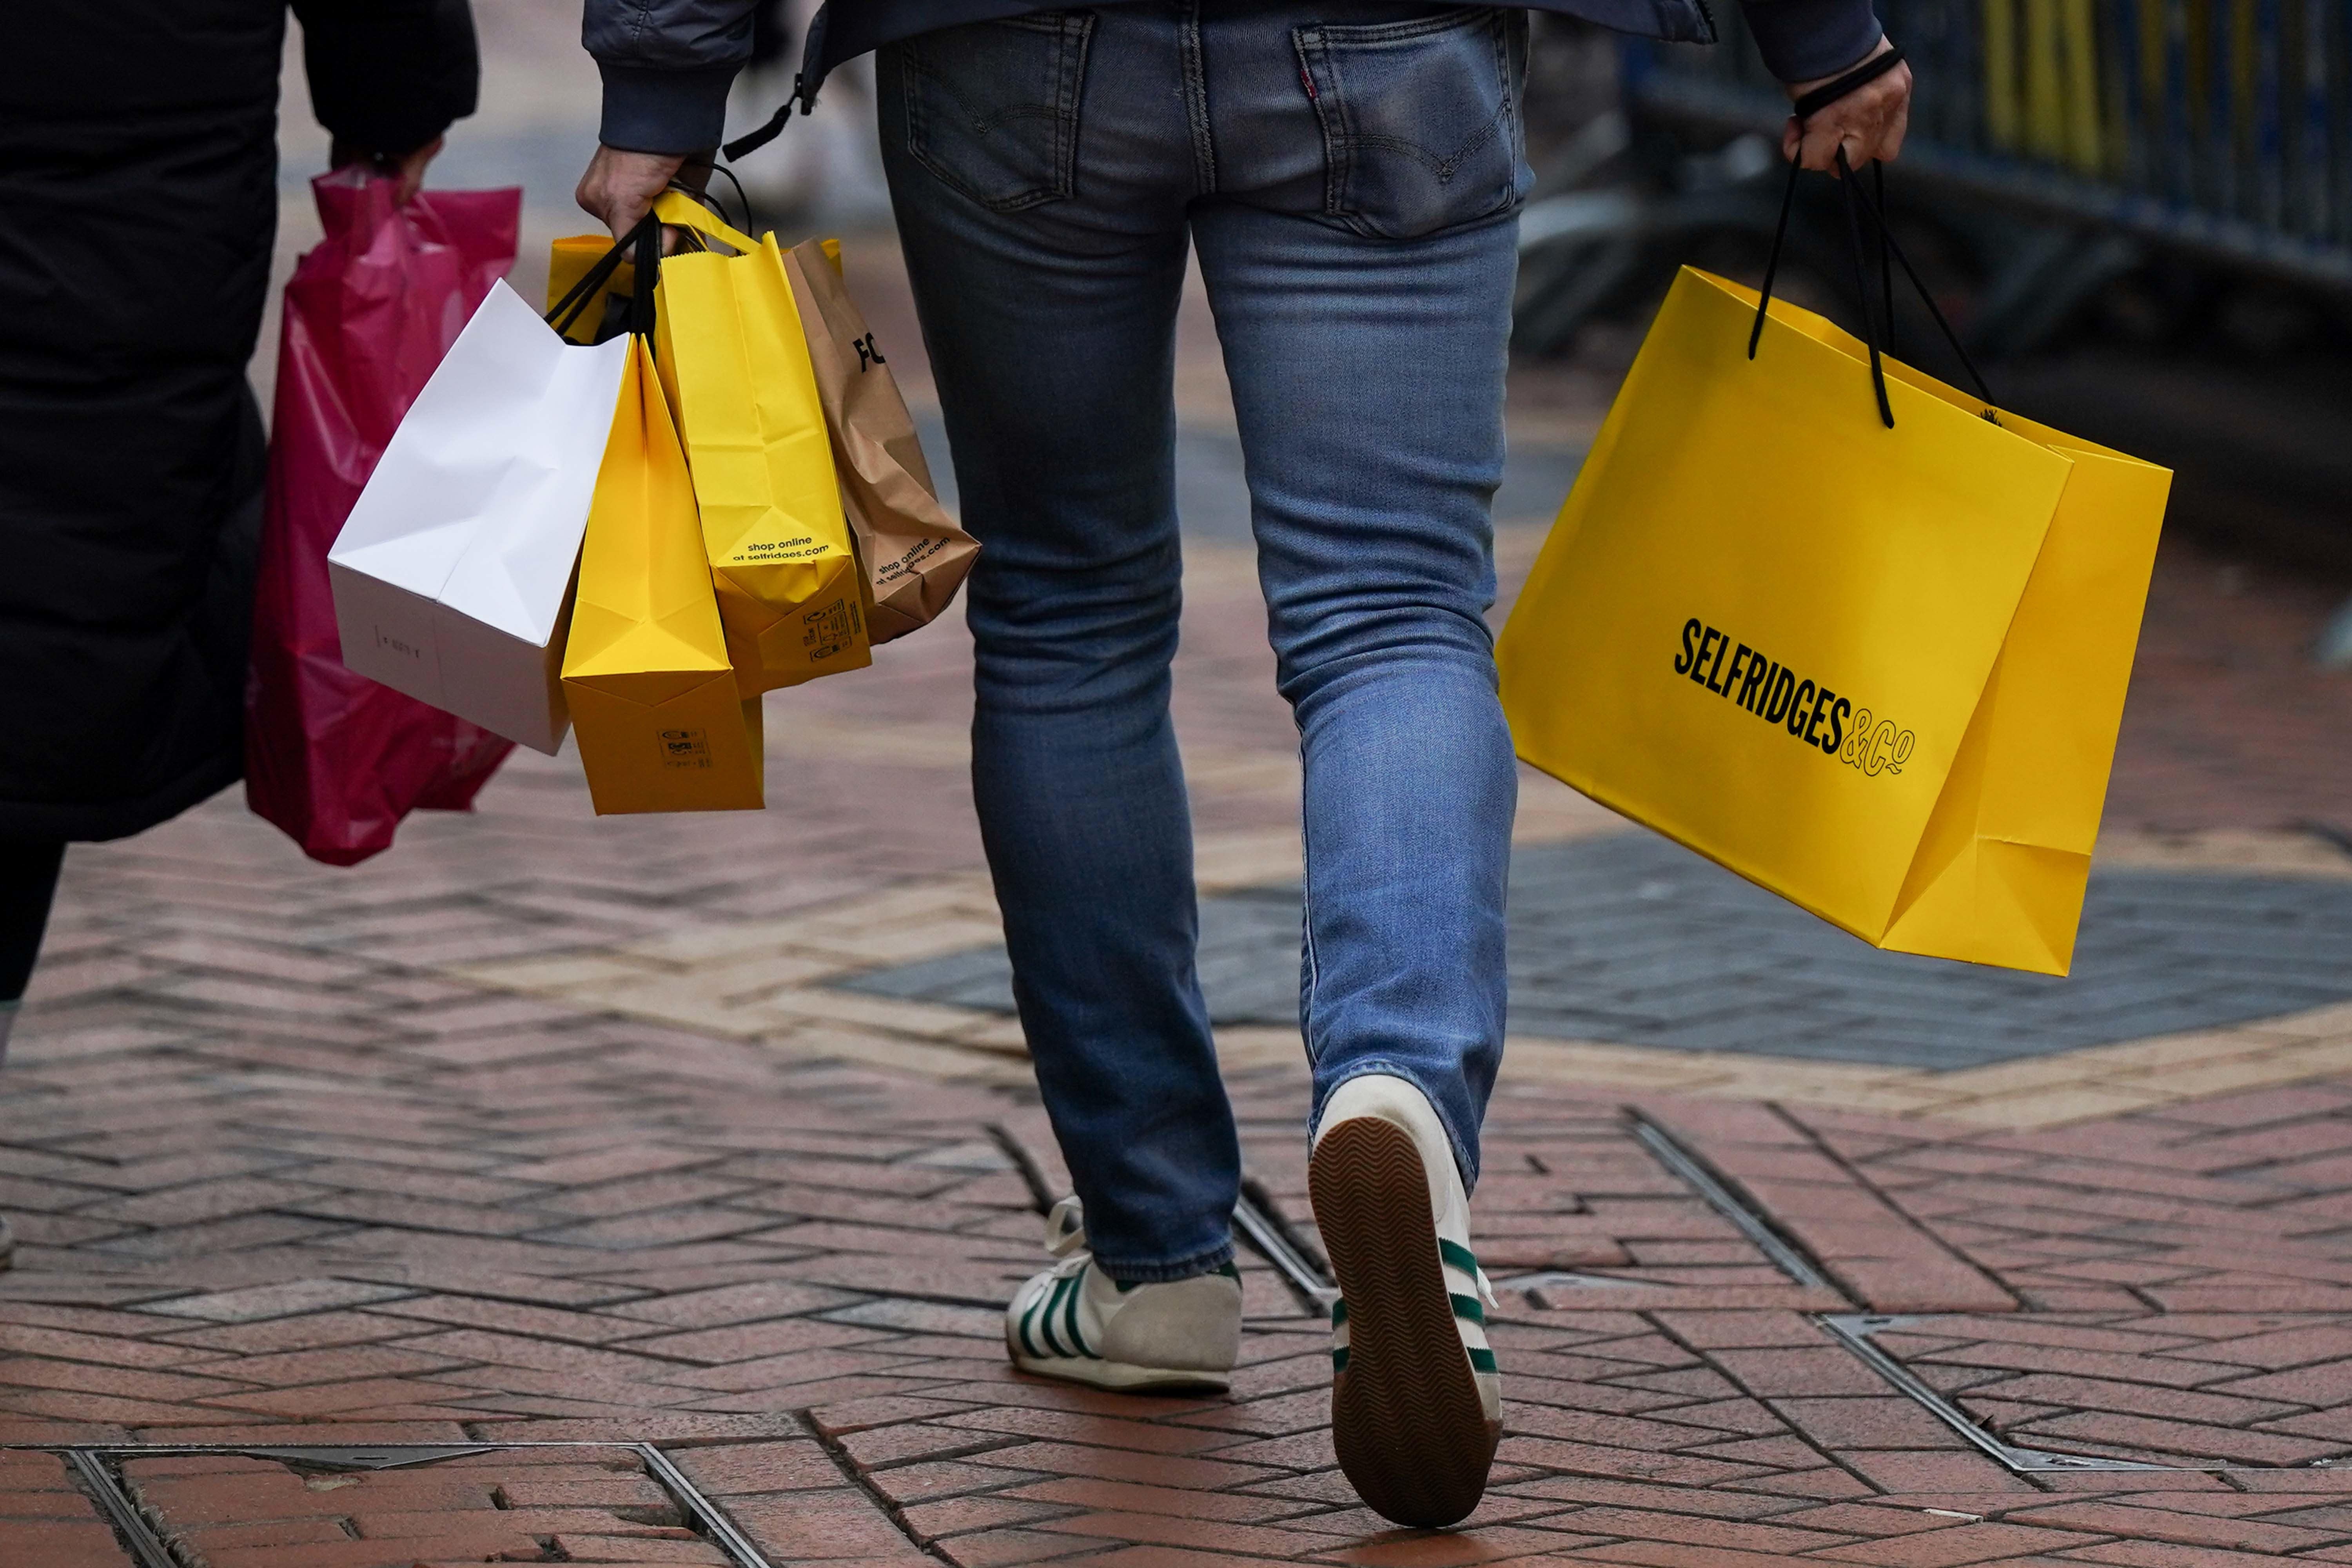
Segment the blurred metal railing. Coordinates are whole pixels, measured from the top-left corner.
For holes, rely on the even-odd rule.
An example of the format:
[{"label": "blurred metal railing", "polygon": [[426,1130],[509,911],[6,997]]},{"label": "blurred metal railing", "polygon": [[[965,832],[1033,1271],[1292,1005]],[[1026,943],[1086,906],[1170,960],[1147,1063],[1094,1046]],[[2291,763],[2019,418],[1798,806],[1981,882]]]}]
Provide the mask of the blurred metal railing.
[{"label": "blurred metal railing", "polygon": [[[2352,286],[2352,7],[2343,0],[1879,0],[1885,26],[1912,60],[1918,87],[1904,166],[2074,225],[2097,224],[2222,262],[2322,283]],[[1724,43],[1714,48],[1636,43],[1626,47],[1626,91],[1636,115],[1775,134],[1787,115],[1786,97],[1765,70],[1733,5],[1717,0]]]}]

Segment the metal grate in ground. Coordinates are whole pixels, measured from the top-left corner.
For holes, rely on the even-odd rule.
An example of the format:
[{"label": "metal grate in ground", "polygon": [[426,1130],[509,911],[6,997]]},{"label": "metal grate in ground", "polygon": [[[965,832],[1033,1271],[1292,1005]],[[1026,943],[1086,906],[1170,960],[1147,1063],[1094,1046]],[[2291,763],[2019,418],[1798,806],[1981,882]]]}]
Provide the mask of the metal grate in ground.
[{"label": "metal grate in ground", "polygon": [[[289,1446],[131,1444],[54,1446],[37,1449],[63,1458],[77,1487],[93,1500],[138,1568],[176,1568],[207,1560],[208,1537],[228,1532],[248,1546],[259,1530],[298,1552],[305,1540],[341,1564],[357,1563],[370,1542],[381,1545],[383,1568],[435,1558],[492,1554],[508,1561],[617,1560],[610,1552],[680,1563],[724,1563],[731,1568],[772,1568],[771,1560],[654,1445],[641,1441]],[[234,1518],[223,1517],[223,1499],[233,1500]]]}]

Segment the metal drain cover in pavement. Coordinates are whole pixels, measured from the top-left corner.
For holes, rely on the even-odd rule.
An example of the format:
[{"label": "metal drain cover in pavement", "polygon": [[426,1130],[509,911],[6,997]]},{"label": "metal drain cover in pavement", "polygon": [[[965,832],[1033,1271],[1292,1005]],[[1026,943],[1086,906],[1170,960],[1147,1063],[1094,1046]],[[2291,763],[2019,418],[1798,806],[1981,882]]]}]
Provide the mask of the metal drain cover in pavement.
[{"label": "metal drain cover in pavement", "polygon": [[[0,1445],[0,1455],[16,1447],[56,1454],[64,1460],[79,1488],[91,1499],[139,1568],[179,1568],[184,1560],[167,1542],[173,1508],[140,1492],[123,1468],[143,1460],[183,1458],[236,1458],[274,1460],[298,1475],[398,1471],[521,1450],[626,1455],[668,1499],[695,1537],[718,1550],[739,1568],[773,1568],[769,1559],[656,1445],[646,1442],[537,1441],[454,1445],[392,1444],[363,1446],[246,1446],[230,1444]],[[430,1556],[442,1556],[446,1540],[408,1541],[393,1536],[338,1542],[337,1562],[348,1562],[371,1544],[381,1549],[381,1563],[415,1562],[421,1548]],[[614,1549],[650,1558],[674,1545],[667,1538],[657,1541],[622,1540]],[[444,1498],[430,1503],[438,1520],[456,1520]],[[490,1522],[518,1516],[493,1509],[481,1515]],[[345,1484],[331,1480],[308,1484],[331,1487]],[[205,1522],[223,1522],[206,1513]]]},{"label": "metal drain cover in pavement", "polygon": [[[2352,998],[2352,881],[2132,869],[2093,876],[2071,978],[2061,979],[1875,951],[1679,847],[1645,833],[1522,848],[1514,857],[1510,898],[1511,1032],[1518,1035],[1946,1070],[2290,1014]],[[1295,882],[1202,900],[1200,967],[1213,1020],[1221,1025],[1297,1025],[1300,900]],[[838,983],[845,990],[1011,1013],[1010,967],[1001,945],[866,973]]]},{"label": "metal drain cover in pavement", "polygon": [[[2108,1469],[2239,1471],[2340,1468],[2352,1458],[2352,1402],[2340,1373],[2352,1363],[2352,1322],[2340,1315],[2150,1314],[2140,1316],[2020,1313],[2011,1315],[1834,1316],[1819,1320],[1826,1330],[1895,1387],[1990,1457],[2018,1471]],[[2282,1372],[2281,1360],[2305,1363]]]}]

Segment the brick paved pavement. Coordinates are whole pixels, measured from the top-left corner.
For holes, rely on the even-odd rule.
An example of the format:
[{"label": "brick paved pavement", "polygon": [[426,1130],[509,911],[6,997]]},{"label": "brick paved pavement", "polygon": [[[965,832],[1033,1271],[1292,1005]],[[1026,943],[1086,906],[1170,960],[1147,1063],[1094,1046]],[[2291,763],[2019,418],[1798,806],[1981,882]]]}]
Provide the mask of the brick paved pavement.
[{"label": "brick paved pavement", "polygon": [[[75,852],[55,940],[0,1093],[0,1203],[25,1237],[18,1268],[0,1277],[0,1443],[656,1442],[776,1561],[1202,1563],[1254,1556],[1426,1564],[1517,1559],[1652,1564],[2071,1563],[2201,1568],[2286,1554],[2352,1562],[2352,1479],[2315,1463],[2352,1454],[2352,1012],[2339,1005],[2218,1030],[1941,1074],[1571,1043],[1519,1041],[1496,1104],[1477,1239],[1503,1285],[1510,1430],[1488,1507],[1457,1535],[1389,1532],[1347,1494],[1324,1437],[1325,1331],[1282,1275],[1247,1258],[1248,1365],[1230,1400],[1150,1400],[1077,1393],[1012,1375],[991,1310],[1036,1259],[1033,1195],[1008,1148],[1061,1181],[1013,1032],[997,1016],[841,992],[824,977],[971,947],[994,932],[961,776],[961,634],[945,627],[776,704],[775,806],[761,816],[594,821],[569,761],[520,757],[472,817],[419,819],[392,855],[350,874],[305,866],[228,799],[136,842]],[[523,1450],[354,1479],[253,1458],[130,1458],[117,1473],[160,1532],[213,1568],[481,1560],[711,1562],[713,1547],[620,1450]],[[1296,865],[1288,727],[1271,698],[1245,554],[1196,546],[1180,696],[1211,891],[1276,882]],[[2336,887],[2345,867],[2326,839],[2184,793],[2113,836],[2114,861]],[[1223,1033],[1254,1176],[1308,1241],[1295,1033],[1258,1024]],[[0,1464],[0,1562],[124,1563],[115,1538],[52,1458],[17,1450]],[[1856,1310],[1901,1315],[1876,1342],[2013,1447],[2114,1456],[2176,1469],[2018,1474],[1895,1390],[1815,1321]],[[1636,1114],[1673,1133],[1819,1272],[1797,1279],[1636,1133]],[[1616,830],[1612,819],[1534,780],[1522,837],[1571,845]],[[2330,744],[2291,709],[2259,730],[2279,746]],[[1905,1102],[1902,1086],[1975,1079],[1969,1095]],[[2185,616],[2150,633],[2163,649],[2212,632]]]},{"label": "brick paved pavement", "polygon": [[[1487,1506],[1458,1533],[1395,1532],[1354,1503],[1325,1436],[1326,1331],[1294,1280],[1245,1255],[1246,1363],[1229,1399],[1085,1394],[1012,1373],[993,1310],[1037,1258],[1034,1187],[1063,1183],[1012,1026],[988,1009],[842,989],[841,979],[987,946],[996,929],[963,781],[969,645],[951,626],[881,652],[875,668],[771,701],[771,810],[753,816],[593,820],[572,761],[518,756],[469,817],[419,818],[392,854],[349,873],[307,866],[231,797],[131,843],[74,851],[53,941],[0,1089],[0,1204],[24,1239],[0,1313],[0,1568],[124,1568],[89,1474],[35,1447],[489,1446],[415,1469],[352,1471],[217,1451],[89,1460],[186,1568],[392,1568],[486,1560],[716,1564],[717,1538],[629,1443],[653,1443],[774,1563],[1191,1564],[1266,1558],[1434,1568],[1486,1561],[1757,1568],[1780,1563],[2226,1568],[2289,1559],[2352,1563],[2352,1005],[2302,996],[2206,1026],[1979,1065],[1811,1060],[1533,1034],[1515,1041],[1492,1117],[1475,1237],[1501,1287],[1507,1433]],[[2297,662],[2328,593],[2168,550],[2127,719],[2103,868],[2326,903],[2347,887],[2352,683]],[[1297,875],[1295,737],[1276,700],[1247,549],[1211,531],[1191,544],[1178,722],[1191,761],[1205,890],[1236,899]],[[1309,1250],[1297,1034],[1261,1009],[1219,1032],[1256,1186]],[[1528,858],[1643,857],[1613,817],[1531,778],[1519,832]],[[1517,434],[1558,457],[1598,406],[1573,374],[1526,384]],[[1969,1437],[1823,1329],[1867,1312],[1866,1339],[1979,1436]],[[1214,364],[1188,352],[1183,407],[1205,453],[1219,435]],[[856,251],[879,331],[903,320],[886,249]],[[2102,1456],[2138,1469],[2020,1468],[2017,1450]],[[1507,584],[1533,552],[1524,528],[1504,540]]]}]

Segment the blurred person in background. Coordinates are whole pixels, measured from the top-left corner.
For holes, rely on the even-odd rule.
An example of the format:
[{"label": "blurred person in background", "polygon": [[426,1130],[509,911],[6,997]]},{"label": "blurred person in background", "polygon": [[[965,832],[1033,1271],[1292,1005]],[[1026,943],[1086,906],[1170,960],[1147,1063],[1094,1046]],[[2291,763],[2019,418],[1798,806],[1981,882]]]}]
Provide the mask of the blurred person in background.
[{"label": "blurred person in background", "polygon": [[[266,468],[263,422],[245,373],[263,319],[278,213],[277,120],[287,0],[109,0],[108,4],[15,5],[0,15],[0,1057],[36,961],[67,844],[131,836],[204,800],[238,779],[253,563]],[[415,192],[449,123],[474,110],[478,68],[467,0],[295,0],[312,102],[333,140],[332,164],[369,163]],[[0,1267],[10,1248],[0,1220]]]},{"label": "blurred person in background", "polygon": [[[1037,1079],[1078,1192],[1048,1222],[1055,1264],[1015,1292],[1005,1336],[1018,1366],[1103,1387],[1225,1386],[1237,1356],[1242,1295],[1230,1237],[1240,1157],[1195,968],[1197,917],[1186,793],[1169,706],[1181,570],[1173,481],[1173,330],[1190,249],[1198,256],[1234,397],[1280,689],[1301,729],[1306,857],[1302,1024],[1315,1078],[1309,1174],[1314,1214],[1344,1298],[1334,1316],[1333,1439],[1345,1473],[1374,1510],[1407,1525],[1450,1524],[1477,1504],[1499,1433],[1499,1393],[1466,1213],[1505,1024],[1504,899],[1517,784],[1484,616],[1496,595],[1489,507],[1500,477],[1517,211],[1528,186],[1520,115],[1528,28],[1524,11],[1404,0],[1139,0],[1069,12],[1019,0],[835,0],[813,27],[803,79],[876,48],[883,155],[970,530],[982,543],[967,605],[977,651],[972,784]],[[623,235],[672,180],[708,163],[731,80],[751,48],[753,0],[586,0],[584,40],[604,74],[603,142],[579,187],[581,205]],[[1794,97],[1889,51],[1868,0],[1747,0],[1749,27]],[[1909,72],[1895,62],[1789,133],[1787,152],[1814,169],[1894,155],[1907,116]],[[1701,0],[1549,0],[1552,6],[1630,31],[1705,41],[1715,32]]]}]

